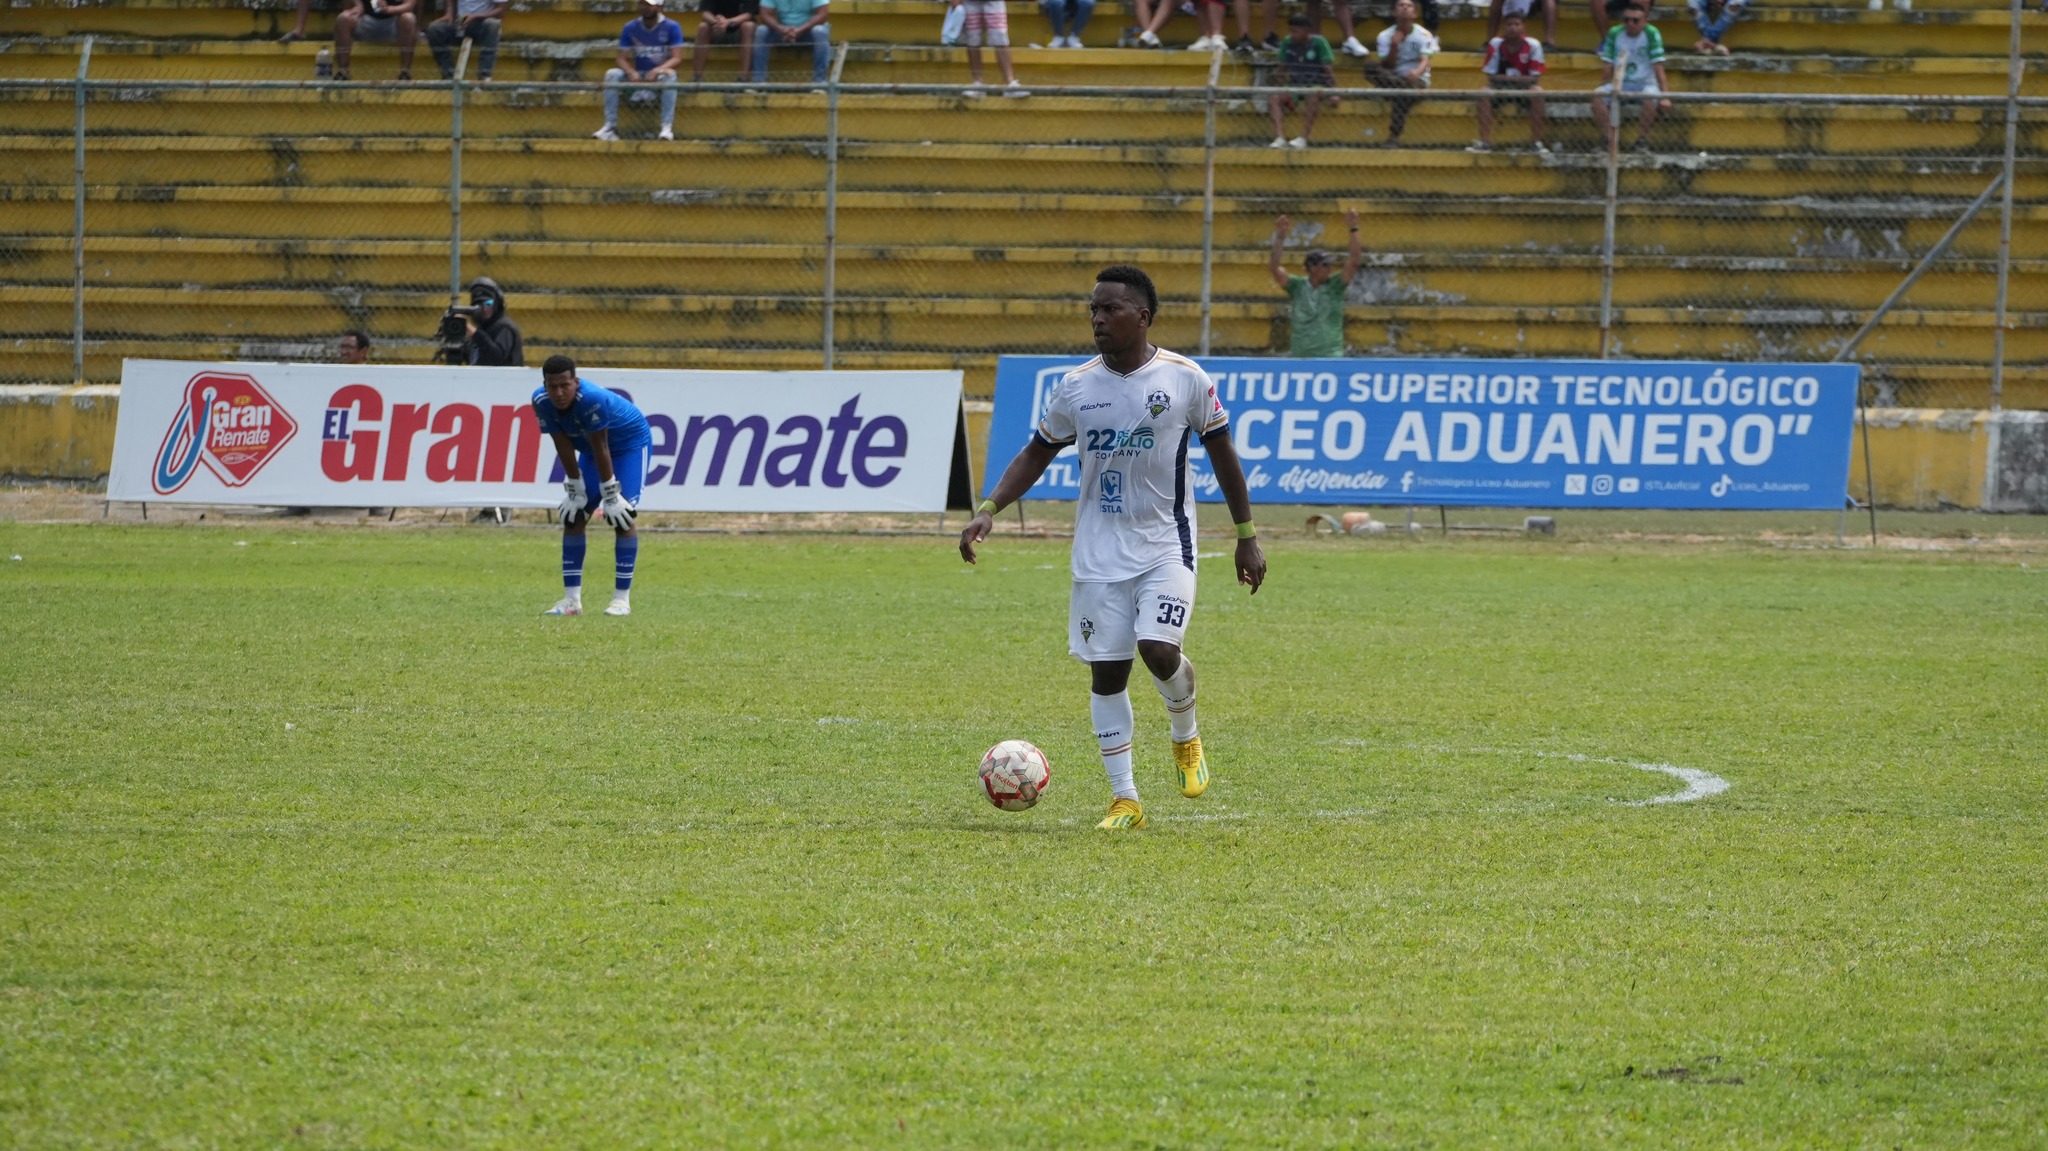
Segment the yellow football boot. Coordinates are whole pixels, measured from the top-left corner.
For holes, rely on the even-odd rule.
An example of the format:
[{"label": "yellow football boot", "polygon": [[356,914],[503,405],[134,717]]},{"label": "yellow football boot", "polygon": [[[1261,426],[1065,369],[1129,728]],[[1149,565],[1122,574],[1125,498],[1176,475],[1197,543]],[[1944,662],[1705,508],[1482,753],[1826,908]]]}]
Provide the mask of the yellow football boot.
[{"label": "yellow football boot", "polygon": [[1096,825],[1101,830],[1116,830],[1139,829],[1146,827],[1146,818],[1138,801],[1124,798],[1115,798],[1111,803],[1106,818]]},{"label": "yellow football boot", "polygon": [[1188,798],[1200,797],[1206,790],[1211,779],[1200,738],[1196,737],[1184,742],[1173,742],[1172,749],[1179,776],[1179,788],[1182,795]]}]

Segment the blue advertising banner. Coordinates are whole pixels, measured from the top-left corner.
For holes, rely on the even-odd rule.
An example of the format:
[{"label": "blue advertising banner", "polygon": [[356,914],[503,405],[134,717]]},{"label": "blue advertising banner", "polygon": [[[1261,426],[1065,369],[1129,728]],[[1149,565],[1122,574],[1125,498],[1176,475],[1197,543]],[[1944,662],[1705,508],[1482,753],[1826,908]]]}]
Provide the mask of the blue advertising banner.
[{"label": "blue advertising banner", "polygon": [[[1255,502],[1691,509],[1839,509],[1846,497],[1854,407],[1860,370],[1856,365],[1492,360],[1304,360],[1213,358],[1201,362],[1216,383]],[[984,493],[989,494],[1012,454],[1028,440],[1056,385],[1086,358],[1005,355],[999,362]],[[1026,498],[1078,500],[1076,449],[1069,447]],[[1190,451],[1199,499],[1222,499],[1203,453]]]}]

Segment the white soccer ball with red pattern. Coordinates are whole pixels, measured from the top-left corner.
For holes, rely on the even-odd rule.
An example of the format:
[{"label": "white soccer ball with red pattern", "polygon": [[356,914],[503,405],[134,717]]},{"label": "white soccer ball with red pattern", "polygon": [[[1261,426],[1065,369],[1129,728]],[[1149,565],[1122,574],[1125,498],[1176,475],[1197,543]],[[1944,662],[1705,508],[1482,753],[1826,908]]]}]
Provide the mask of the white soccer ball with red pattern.
[{"label": "white soccer ball with red pattern", "polygon": [[1006,740],[994,746],[984,755],[979,768],[979,775],[988,798],[993,805],[1005,811],[1023,811],[1035,805],[1049,783],[1049,761],[1040,749],[1024,740]]}]

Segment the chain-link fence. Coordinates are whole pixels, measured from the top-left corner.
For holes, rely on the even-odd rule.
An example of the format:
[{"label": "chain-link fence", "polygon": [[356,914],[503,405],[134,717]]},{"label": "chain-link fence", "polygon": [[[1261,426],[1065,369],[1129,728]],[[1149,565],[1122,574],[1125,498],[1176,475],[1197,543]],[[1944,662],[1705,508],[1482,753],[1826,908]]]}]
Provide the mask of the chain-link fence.
[{"label": "chain-link fence", "polygon": [[588,79],[489,83],[0,81],[12,171],[0,323],[7,381],[114,380],[124,356],[328,359],[344,330],[367,332],[381,361],[426,361],[450,294],[478,274],[499,280],[530,348],[618,366],[959,366],[984,390],[996,354],[1084,347],[1086,286],[1104,263],[1139,262],[1161,286],[1160,343],[1199,352],[1285,355],[1288,345],[1283,276],[1318,246],[1345,260],[1352,212],[1362,241],[1345,330],[1360,355],[1861,360],[1875,401],[1933,407],[2048,406],[2048,194],[2039,147],[2048,99],[1671,94],[1667,104],[1619,103],[1611,148],[1587,91],[1491,97],[1483,149],[1480,92],[1252,88],[1260,72],[1214,56],[1189,87],[1082,88],[1019,70],[1030,97],[1010,96],[992,52],[977,91],[957,55],[911,50],[882,83],[844,83],[838,54],[814,82],[807,50],[774,52],[767,82],[735,83],[718,59],[703,84],[619,86]]}]

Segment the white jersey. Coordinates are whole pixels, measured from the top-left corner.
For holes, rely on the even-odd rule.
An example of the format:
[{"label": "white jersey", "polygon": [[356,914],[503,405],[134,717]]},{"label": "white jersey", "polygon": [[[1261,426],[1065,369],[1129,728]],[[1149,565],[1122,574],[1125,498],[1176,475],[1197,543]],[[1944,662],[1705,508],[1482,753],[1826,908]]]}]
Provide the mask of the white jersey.
[{"label": "white jersey", "polygon": [[1188,458],[1190,441],[1227,428],[1228,416],[1217,398],[1213,379],[1192,359],[1157,348],[1149,361],[1127,377],[1107,367],[1099,356],[1068,374],[1054,390],[1035,435],[1047,446],[1077,445],[1080,459],[1080,493],[1072,558],[1074,580],[1105,583],[1131,579],[1171,561],[1195,569],[1192,480]]}]

